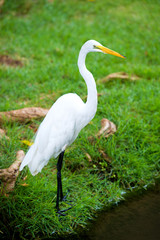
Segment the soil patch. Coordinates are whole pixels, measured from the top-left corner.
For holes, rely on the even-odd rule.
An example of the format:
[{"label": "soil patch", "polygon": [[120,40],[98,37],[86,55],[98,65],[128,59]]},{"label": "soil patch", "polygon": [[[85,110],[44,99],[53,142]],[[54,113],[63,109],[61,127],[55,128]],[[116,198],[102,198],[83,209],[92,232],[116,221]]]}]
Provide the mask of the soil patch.
[{"label": "soil patch", "polygon": [[23,66],[22,62],[20,60],[12,59],[10,56],[6,55],[0,55],[0,64],[3,64],[9,66],[16,67],[20,66],[21,68]]}]

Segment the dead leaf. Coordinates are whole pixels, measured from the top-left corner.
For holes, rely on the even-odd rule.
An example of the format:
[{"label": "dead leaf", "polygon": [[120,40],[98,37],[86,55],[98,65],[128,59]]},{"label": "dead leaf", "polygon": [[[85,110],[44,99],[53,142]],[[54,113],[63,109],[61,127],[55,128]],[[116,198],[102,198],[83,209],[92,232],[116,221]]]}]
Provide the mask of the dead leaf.
[{"label": "dead leaf", "polygon": [[19,167],[25,155],[23,150],[19,150],[16,155],[16,160],[9,168],[5,169],[0,169],[0,177],[1,181],[3,184],[3,188],[2,193],[5,194],[6,194],[6,192],[14,191],[12,190],[14,189],[17,177],[19,174]]},{"label": "dead leaf", "polygon": [[92,160],[91,156],[87,153],[85,153],[86,156],[89,162],[92,162]]},{"label": "dead leaf", "polygon": [[5,119],[13,121],[25,122],[30,120],[39,118],[43,117],[47,114],[49,110],[47,109],[42,108],[38,107],[29,107],[31,108],[26,108],[15,110],[10,111],[6,112],[0,112],[0,122],[3,122]]},{"label": "dead leaf", "polygon": [[111,161],[107,154],[102,150],[99,149],[99,152],[102,154],[103,158],[104,159],[106,159],[104,160],[110,164],[111,164]]},{"label": "dead leaf", "polygon": [[96,138],[94,136],[90,136],[89,135],[88,140],[90,143],[90,144],[94,145],[96,141]]},{"label": "dead leaf", "polygon": [[0,7],[2,7],[4,3],[5,0],[0,0]]},{"label": "dead leaf", "polygon": [[37,132],[38,128],[37,124],[36,124],[32,122],[28,127],[30,129],[35,133]]},{"label": "dead leaf", "polygon": [[106,138],[111,135],[115,133],[117,129],[116,130],[116,125],[112,122],[105,118],[104,117],[101,121],[101,128],[97,134],[95,135],[98,137],[100,137],[102,135]]},{"label": "dead leaf", "polygon": [[24,182],[26,180],[28,176],[26,175],[23,179]]},{"label": "dead leaf", "polygon": [[6,136],[5,130],[1,129],[0,130],[0,139],[4,137],[9,140],[9,138],[10,137]]},{"label": "dead leaf", "polygon": [[118,72],[116,73],[112,73],[105,77],[100,80],[101,83],[104,83],[114,79],[119,79],[128,80],[135,81],[140,79],[139,77],[133,74],[130,75],[124,72]]},{"label": "dead leaf", "polygon": [[30,185],[26,183],[22,183],[24,184],[20,184],[20,185],[25,187]]}]

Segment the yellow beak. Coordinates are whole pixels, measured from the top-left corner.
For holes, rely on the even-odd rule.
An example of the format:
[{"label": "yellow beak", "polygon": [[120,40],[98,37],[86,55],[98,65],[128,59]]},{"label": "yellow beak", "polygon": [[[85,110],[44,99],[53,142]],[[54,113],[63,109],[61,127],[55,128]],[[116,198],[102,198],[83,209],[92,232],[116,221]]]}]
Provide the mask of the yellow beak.
[{"label": "yellow beak", "polygon": [[99,49],[105,53],[113,55],[118,57],[125,58],[124,56],[114,51],[103,46],[94,46],[98,49]]}]

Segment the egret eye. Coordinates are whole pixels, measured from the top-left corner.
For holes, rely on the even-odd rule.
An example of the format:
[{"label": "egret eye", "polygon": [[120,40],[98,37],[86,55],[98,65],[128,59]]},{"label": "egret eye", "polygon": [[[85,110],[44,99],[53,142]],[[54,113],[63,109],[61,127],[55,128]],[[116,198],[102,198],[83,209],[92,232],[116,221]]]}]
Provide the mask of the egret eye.
[{"label": "egret eye", "polygon": [[93,46],[94,49],[99,49],[98,46],[94,45]]}]

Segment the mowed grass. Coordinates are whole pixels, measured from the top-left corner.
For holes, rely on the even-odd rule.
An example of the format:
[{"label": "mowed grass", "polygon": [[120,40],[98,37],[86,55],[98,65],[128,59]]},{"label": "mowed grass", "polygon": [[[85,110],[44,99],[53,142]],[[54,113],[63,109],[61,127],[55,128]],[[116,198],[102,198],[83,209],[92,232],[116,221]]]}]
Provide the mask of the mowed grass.
[{"label": "mowed grass", "polygon": [[[30,174],[27,168],[19,175],[14,191],[7,197],[2,195],[0,205],[2,218],[0,232],[2,238],[23,239],[34,239],[55,238],[62,235],[72,234],[86,227],[89,220],[96,216],[98,211],[120,201],[122,194],[126,189],[141,188],[151,183],[159,176],[160,158],[160,141],[159,137],[160,129],[160,60],[159,56],[160,48],[159,27],[160,17],[160,8],[159,1],[136,1],[119,0],[114,2],[106,0],[97,1],[77,0],[37,1],[25,0],[15,1],[5,1],[0,14],[0,55],[7,55],[22,62],[23,66],[14,67],[0,64],[0,111],[5,111],[33,106],[49,108],[60,95],[69,92],[75,92],[85,100],[87,95],[85,83],[79,73],[77,66],[78,53],[83,43],[89,39],[94,39],[106,46],[126,56],[126,60],[110,56],[91,52],[87,57],[86,64],[96,79],[98,92],[100,93],[97,114],[90,124],[82,130],[77,139],[66,152],[62,175],[63,176],[64,192],[68,193],[68,199],[73,200],[74,206],[65,217],[59,217],[55,211],[56,189],[56,160],[52,158],[42,172],[34,177]],[[27,152],[27,147],[21,143],[21,139],[32,140],[35,133],[34,129],[38,127],[41,121],[35,120],[27,124],[13,123],[4,122],[1,126],[6,132],[11,140],[0,139],[0,168],[7,168],[14,162],[16,153],[20,148]],[[107,118],[115,123],[118,131],[107,139],[94,137],[94,141],[90,142],[88,138],[95,135],[100,127],[101,118]],[[131,81],[118,79],[103,83],[100,80],[110,73],[123,71],[129,74],[136,74],[140,79],[136,81]],[[111,165],[103,158],[102,151],[109,157]],[[87,160],[86,153],[91,156],[92,161]],[[62,208],[68,207],[62,204]]]}]

